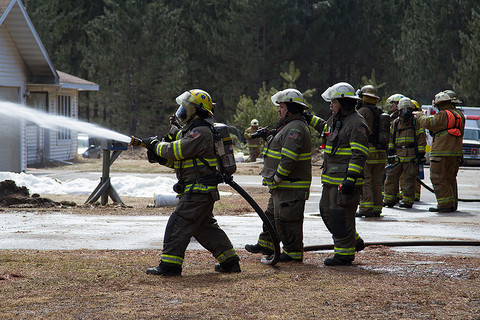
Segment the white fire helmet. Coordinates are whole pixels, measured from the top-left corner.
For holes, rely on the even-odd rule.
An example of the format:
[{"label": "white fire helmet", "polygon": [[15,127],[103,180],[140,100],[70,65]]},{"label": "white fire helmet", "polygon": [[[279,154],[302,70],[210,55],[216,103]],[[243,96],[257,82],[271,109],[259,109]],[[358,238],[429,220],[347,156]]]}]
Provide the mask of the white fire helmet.
[{"label": "white fire helmet", "polygon": [[331,100],[339,99],[344,98],[348,98],[358,100],[360,99],[355,93],[353,86],[346,82],[340,82],[330,87],[322,94],[322,98],[327,102],[331,102]]},{"label": "white fire helmet", "polygon": [[274,105],[278,106],[280,103],[284,102],[288,102],[295,103],[301,105],[304,109],[308,109],[308,107],[304,100],[303,94],[299,91],[296,89],[289,88],[278,92],[271,97],[271,99]]}]

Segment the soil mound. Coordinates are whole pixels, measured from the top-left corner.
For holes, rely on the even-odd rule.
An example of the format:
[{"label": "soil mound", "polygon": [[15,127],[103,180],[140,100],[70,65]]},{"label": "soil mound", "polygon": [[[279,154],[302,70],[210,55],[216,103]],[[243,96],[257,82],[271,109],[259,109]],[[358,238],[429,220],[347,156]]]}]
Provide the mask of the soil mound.
[{"label": "soil mound", "polygon": [[62,202],[56,202],[50,199],[46,198],[40,197],[40,195],[35,193],[30,196],[30,191],[24,186],[20,187],[16,185],[15,181],[11,180],[5,180],[0,182],[0,207],[48,207],[69,206],[73,206],[77,205],[73,202],[64,201]]}]

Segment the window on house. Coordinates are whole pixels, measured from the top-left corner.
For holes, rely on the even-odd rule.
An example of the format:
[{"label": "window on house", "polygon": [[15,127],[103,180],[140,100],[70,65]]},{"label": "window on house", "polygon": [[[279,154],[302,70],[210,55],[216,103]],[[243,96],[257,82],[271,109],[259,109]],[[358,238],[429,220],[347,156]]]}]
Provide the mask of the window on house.
[{"label": "window on house", "polygon": [[[71,117],[71,97],[66,95],[58,95],[57,99],[58,105],[57,103],[58,109],[58,115],[67,117]],[[57,135],[58,140],[64,140],[71,139],[71,133],[70,129],[63,128],[59,128]]]}]

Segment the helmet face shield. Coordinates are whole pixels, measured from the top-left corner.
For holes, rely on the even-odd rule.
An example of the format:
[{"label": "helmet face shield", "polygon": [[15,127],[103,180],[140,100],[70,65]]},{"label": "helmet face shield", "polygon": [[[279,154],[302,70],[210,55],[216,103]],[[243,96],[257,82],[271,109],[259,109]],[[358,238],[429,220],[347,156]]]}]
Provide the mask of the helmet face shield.
[{"label": "helmet face shield", "polygon": [[180,126],[184,126],[186,123],[188,118],[188,114],[187,110],[183,105],[179,105],[179,106],[175,114],[177,121]]}]

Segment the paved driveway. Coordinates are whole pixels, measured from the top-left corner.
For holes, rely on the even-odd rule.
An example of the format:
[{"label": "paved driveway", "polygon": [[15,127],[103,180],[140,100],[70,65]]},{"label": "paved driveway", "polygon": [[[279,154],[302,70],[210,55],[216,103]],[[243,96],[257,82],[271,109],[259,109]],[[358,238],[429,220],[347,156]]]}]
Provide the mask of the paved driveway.
[{"label": "paved driveway", "polygon": [[[119,249],[161,249],[163,234],[168,216],[113,216],[67,215],[55,212],[48,214],[40,214],[18,210],[19,211],[0,211],[0,249]],[[435,196],[422,188],[422,201],[415,204],[414,209],[384,208],[382,218],[357,218],[357,230],[367,242],[427,240],[471,240],[480,241],[480,210],[478,202],[459,202],[459,212],[446,214],[428,213],[428,207],[435,205]],[[316,176],[313,180],[311,196],[307,203],[304,230],[305,246],[331,244],[331,237],[318,214],[318,205],[321,194],[320,179]],[[229,236],[236,248],[243,248],[245,244],[255,242],[261,229],[261,221],[253,211],[249,214],[232,217],[223,216],[217,217],[219,223]],[[459,178],[459,198],[480,200],[480,171],[475,168],[460,169]],[[443,248],[433,247],[406,247],[399,250],[457,254],[480,254],[480,247],[447,247]],[[243,186],[260,186],[260,178],[255,176],[235,176],[235,181]],[[58,173],[43,173],[58,179],[71,179],[76,173]],[[192,240],[189,249],[202,248],[199,244]],[[424,176],[429,177],[428,167]]]}]

